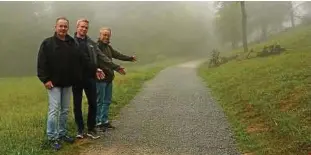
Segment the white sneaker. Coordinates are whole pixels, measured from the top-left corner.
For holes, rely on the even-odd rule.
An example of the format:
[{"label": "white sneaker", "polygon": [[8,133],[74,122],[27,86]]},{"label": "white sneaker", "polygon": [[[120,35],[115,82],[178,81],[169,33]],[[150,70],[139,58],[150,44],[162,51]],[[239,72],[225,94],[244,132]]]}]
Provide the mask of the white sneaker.
[{"label": "white sneaker", "polygon": [[83,133],[78,133],[76,137],[76,138],[81,139],[83,139],[84,138]]},{"label": "white sneaker", "polygon": [[87,136],[93,139],[97,139],[101,137],[100,136],[96,134],[98,133],[94,130],[93,131],[89,131],[87,132]]}]

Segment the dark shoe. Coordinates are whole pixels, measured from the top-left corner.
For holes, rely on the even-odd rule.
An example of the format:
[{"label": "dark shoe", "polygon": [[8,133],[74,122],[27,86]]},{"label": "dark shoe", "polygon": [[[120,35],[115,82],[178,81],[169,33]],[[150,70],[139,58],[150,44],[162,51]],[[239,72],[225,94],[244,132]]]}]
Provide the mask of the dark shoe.
[{"label": "dark shoe", "polygon": [[92,130],[87,132],[87,136],[93,139],[97,139],[101,137],[97,134],[96,130]]},{"label": "dark shoe", "polygon": [[52,148],[50,149],[57,151],[61,149],[61,146],[58,140],[44,140],[42,144],[41,145],[41,149],[45,149],[44,150]]},{"label": "dark shoe", "polygon": [[50,148],[53,141],[51,140],[43,140],[40,146],[42,150],[43,148],[45,150]]},{"label": "dark shoe", "polygon": [[67,136],[62,136],[59,138],[60,140],[71,144],[74,143],[74,139],[73,138],[66,135]]},{"label": "dark shoe", "polygon": [[49,143],[52,149],[56,151],[60,150],[61,148],[61,146],[58,140],[50,140]]},{"label": "dark shoe", "polygon": [[103,124],[101,124],[96,126],[97,131],[99,131],[106,132],[107,130],[106,126],[105,128]]},{"label": "dark shoe", "polygon": [[102,123],[98,123],[97,122],[96,127],[99,127],[103,125]]},{"label": "dark shoe", "polygon": [[115,129],[115,127],[110,124],[110,122],[106,123],[104,123],[103,126],[104,128],[109,129]]},{"label": "dark shoe", "polygon": [[84,136],[83,132],[80,132],[80,130],[76,136],[76,138],[81,139],[85,138],[84,137]]}]

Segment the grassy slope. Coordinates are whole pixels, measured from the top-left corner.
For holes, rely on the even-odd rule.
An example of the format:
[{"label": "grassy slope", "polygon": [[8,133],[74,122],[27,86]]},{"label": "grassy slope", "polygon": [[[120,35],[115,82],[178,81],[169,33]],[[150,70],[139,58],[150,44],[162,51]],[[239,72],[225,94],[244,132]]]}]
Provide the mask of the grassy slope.
[{"label": "grassy slope", "polygon": [[[37,155],[44,155],[53,154],[53,152],[40,149],[40,144],[45,136],[44,132],[45,132],[47,109],[47,93],[36,77],[27,77],[23,78],[8,78],[0,79],[0,113],[1,111],[0,120],[0,135],[1,139],[0,144],[0,155],[8,154]],[[118,114],[119,110],[131,100],[139,90],[144,82],[157,75],[155,74],[168,65],[171,65],[182,61],[182,59],[175,59],[177,60],[163,61],[160,63],[153,64],[141,67],[133,67],[128,69],[129,73],[125,76],[116,75],[117,76],[114,82],[114,90],[113,103],[111,106],[110,114],[112,118]],[[57,154],[76,154],[77,148],[82,148],[86,145],[76,145],[64,147],[64,149]],[[69,116],[69,132],[73,135],[76,129],[73,118],[72,107]],[[85,115],[87,112],[87,105],[85,102],[83,109]]]},{"label": "grassy slope", "polygon": [[[310,44],[311,36],[311,26],[307,27],[300,27],[273,37],[265,43],[257,45],[250,46],[258,51],[262,48],[264,44],[269,44],[278,41],[281,45],[290,50],[281,55],[264,58],[256,58],[248,60],[230,62],[217,68],[208,69],[207,64],[203,65],[198,72],[212,90],[214,96],[219,102],[228,116],[230,122],[235,133],[235,137],[240,148],[241,152],[250,152],[254,154],[307,154],[311,149],[311,60],[311,48]],[[235,53],[240,51],[232,51]]]}]

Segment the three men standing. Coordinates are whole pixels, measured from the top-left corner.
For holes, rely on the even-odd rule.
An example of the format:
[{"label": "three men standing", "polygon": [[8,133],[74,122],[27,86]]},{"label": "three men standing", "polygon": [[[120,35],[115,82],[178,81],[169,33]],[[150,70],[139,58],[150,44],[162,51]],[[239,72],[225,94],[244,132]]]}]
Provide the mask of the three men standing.
[{"label": "three men standing", "polygon": [[[125,74],[124,68],[117,65],[112,62],[112,58],[128,61],[136,61],[135,57],[130,57],[123,55],[112,49],[109,42],[111,30],[101,33],[101,42],[96,43],[87,36],[89,25],[89,21],[85,19],[81,19],[77,21],[77,28],[73,38],[68,35],[69,21],[64,17],[56,19],[55,31],[54,36],[47,38],[42,42],[38,53],[37,66],[37,75],[48,91],[48,108],[47,135],[49,142],[52,148],[57,150],[61,148],[60,141],[73,143],[74,139],[67,134],[67,121],[68,117],[71,91],[73,92],[74,112],[75,120],[78,130],[77,138],[84,138],[84,126],[82,114],[82,98],[84,89],[88,102],[88,111],[87,128],[88,126],[87,136],[95,139],[99,138],[95,130],[96,122],[102,122],[105,127],[112,127],[108,121],[108,109],[111,102],[113,72],[116,71],[121,74]],[[107,79],[102,81],[106,75],[107,73]],[[104,69],[105,73],[101,70]]]}]

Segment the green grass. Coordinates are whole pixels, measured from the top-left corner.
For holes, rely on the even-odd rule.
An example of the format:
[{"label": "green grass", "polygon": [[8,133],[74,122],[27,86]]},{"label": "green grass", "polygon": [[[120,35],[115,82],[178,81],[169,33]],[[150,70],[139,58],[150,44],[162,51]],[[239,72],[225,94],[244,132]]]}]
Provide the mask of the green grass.
[{"label": "green grass", "polygon": [[[311,48],[310,44],[311,36],[311,26],[302,26],[297,28],[273,37],[265,43],[250,46],[255,49],[261,49],[263,45],[272,43],[276,41],[280,42],[283,47],[291,49],[286,52],[278,56],[274,56],[263,58],[256,58],[240,61],[233,61],[216,68],[209,69],[207,64],[202,65],[199,69],[199,74],[203,78],[215,97],[226,113],[231,124],[238,146],[242,153],[265,154],[273,155],[284,154],[306,154],[311,151],[311,60]],[[241,51],[241,49],[232,52]]]},{"label": "green grass", "polygon": [[[48,103],[47,102],[47,93],[43,86],[36,77],[24,77],[20,78],[4,78],[0,79],[0,126],[0,135],[1,139],[0,144],[0,155],[44,155],[55,154],[55,152],[47,150],[42,150],[40,146],[45,137],[46,120]],[[128,73],[127,75],[123,76],[116,74],[116,78],[114,82],[113,95],[113,101],[110,112],[110,118],[114,119],[117,115],[120,109],[130,101],[140,89],[143,83],[153,77],[162,69],[167,66],[183,61],[183,59],[176,59],[168,61],[164,61],[140,67],[134,66],[127,69]],[[57,154],[77,154],[77,151],[86,147],[89,143],[84,144],[66,145],[63,150],[58,152]],[[68,125],[69,133],[73,136],[76,132],[76,127],[74,123],[73,111],[71,106]],[[84,102],[83,111],[86,119],[87,107],[87,103]]]},{"label": "green grass", "polygon": [[[278,43],[283,47],[285,47],[287,51],[286,53],[290,52],[294,52],[298,50],[307,50],[311,48],[311,46],[308,39],[306,39],[311,37],[311,31],[310,27],[306,26],[297,26],[296,28],[292,28],[284,32],[271,36],[270,37],[266,42],[263,42],[259,44],[253,44],[249,45],[249,50],[252,49],[255,51],[249,55],[250,59],[256,57],[257,53],[257,52],[261,52],[264,46],[268,46],[273,44]],[[244,53],[244,52],[243,48],[239,48],[232,51],[225,51],[220,55],[227,57],[233,55],[240,54],[241,58],[245,58],[248,53]],[[296,37],[291,37],[294,36]]]}]

